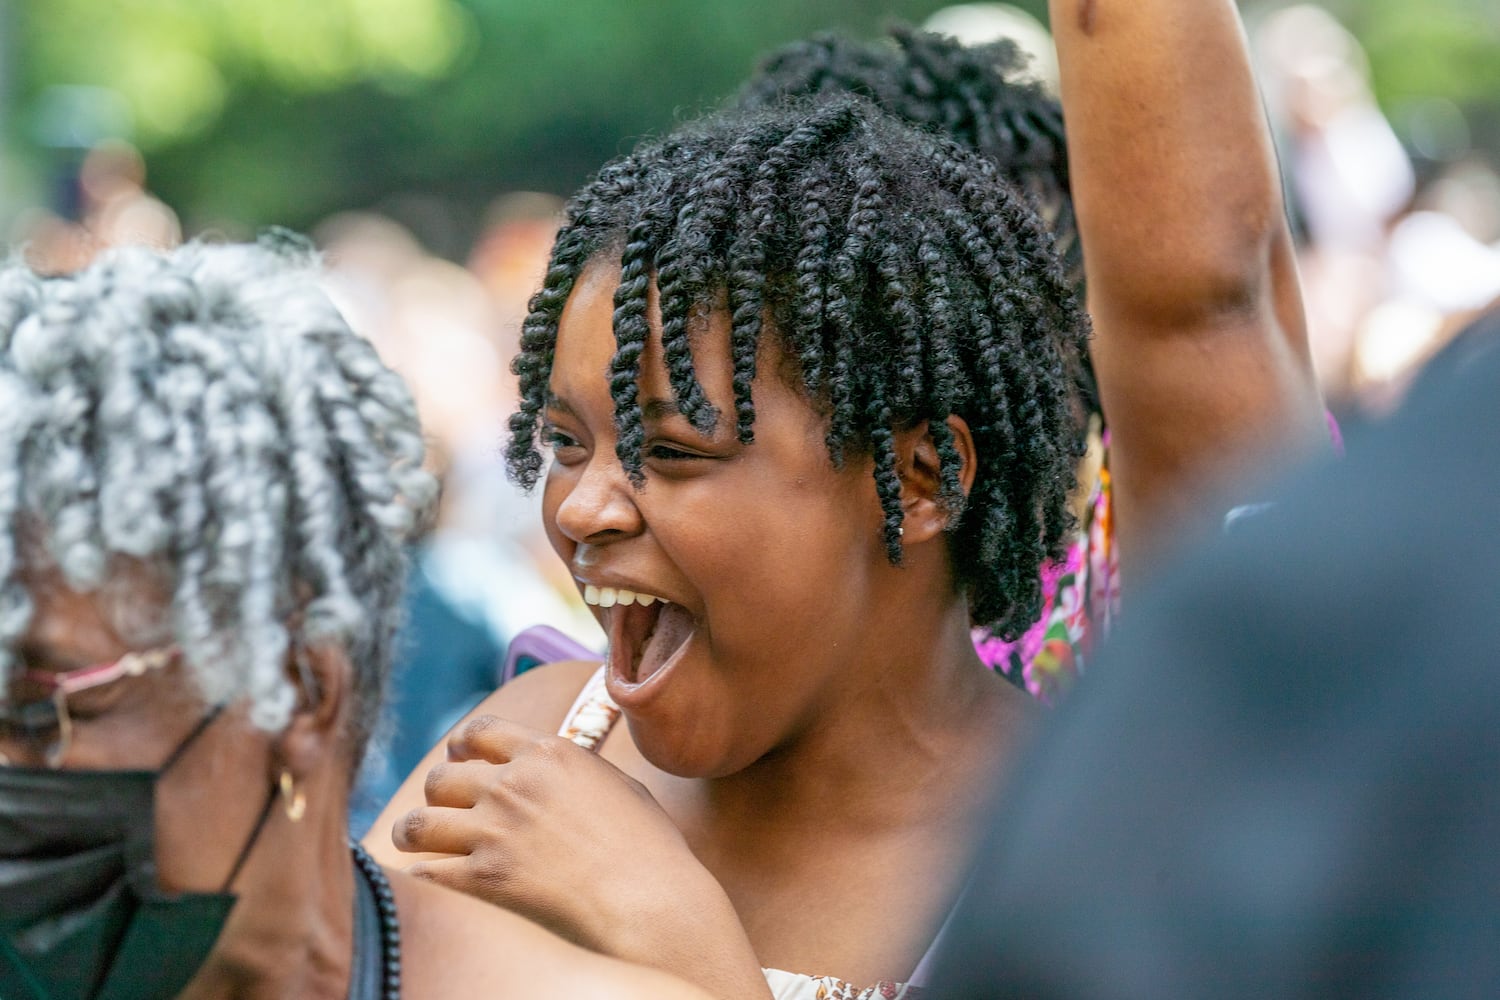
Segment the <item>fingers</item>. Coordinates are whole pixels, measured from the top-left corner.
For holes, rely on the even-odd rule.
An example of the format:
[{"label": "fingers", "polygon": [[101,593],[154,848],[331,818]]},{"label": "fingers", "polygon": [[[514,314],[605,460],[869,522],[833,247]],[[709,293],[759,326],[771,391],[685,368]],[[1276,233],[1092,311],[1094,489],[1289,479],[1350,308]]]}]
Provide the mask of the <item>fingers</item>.
[{"label": "fingers", "polygon": [[[571,911],[576,901],[565,896],[561,906],[549,890],[556,886],[551,881],[540,883],[527,879],[521,869],[503,856],[486,854],[467,857],[429,859],[406,866],[403,871],[412,877],[436,883],[475,899],[510,910],[543,927],[560,937],[592,951],[608,954],[608,943],[619,935],[598,931]],[[606,907],[590,908],[590,914],[596,915]]]},{"label": "fingers", "polygon": [[487,881],[476,877],[471,859],[466,856],[436,858],[420,861],[406,866],[403,870],[411,876],[436,883],[454,890],[497,905],[503,905],[503,899],[497,898],[497,893],[481,890],[490,886]]},{"label": "fingers", "polygon": [[408,865],[402,869],[405,873],[414,877],[437,883],[461,892],[466,878],[463,874],[463,867],[459,859],[444,857],[420,861]]},{"label": "fingers", "polygon": [[492,715],[480,715],[469,720],[451,735],[448,741],[448,760],[452,762],[480,760],[498,764],[507,763],[523,755],[540,741],[550,738],[550,734]]},{"label": "fingers", "polygon": [[435,765],[430,769],[424,781],[424,792],[427,805],[431,806],[463,809],[474,807],[482,798],[486,787],[500,779],[504,765],[475,760],[453,763],[443,763]]},{"label": "fingers", "polygon": [[486,818],[474,809],[491,785],[503,780],[500,766],[479,760],[435,765],[428,773],[423,786],[428,807],[410,810],[393,825],[392,841],[403,852],[467,854],[483,839]]},{"label": "fingers", "polygon": [[[409,865],[403,870],[413,877],[437,883],[459,892],[495,905],[510,907],[529,899],[521,884],[514,877],[514,867],[502,852],[491,851],[481,855],[429,858]],[[527,906],[521,905],[520,912],[535,919]]]},{"label": "fingers", "polygon": [[425,853],[467,856],[483,841],[484,831],[473,810],[457,808],[425,807],[412,810],[396,821],[392,830],[392,841],[398,850],[407,853]]}]

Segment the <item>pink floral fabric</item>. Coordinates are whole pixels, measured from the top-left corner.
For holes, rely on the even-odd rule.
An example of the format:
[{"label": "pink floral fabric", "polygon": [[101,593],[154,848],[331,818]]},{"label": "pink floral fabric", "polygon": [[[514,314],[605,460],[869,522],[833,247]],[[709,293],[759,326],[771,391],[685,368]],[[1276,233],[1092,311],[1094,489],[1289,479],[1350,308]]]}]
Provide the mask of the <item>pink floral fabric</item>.
[{"label": "pink floral fabric", "polygon": [[[1007,641],[980,627],[972,632],[976,650],[988,666],[1020,683],[1044,704],[1055,705],[1084,669],[1094,644],[1108,634],[1119,609],[1119,570],[1115,543],[1111,480],[1108,462],[1109,432],[1105,429],[1099,439],[1103,459],[1078,534],[1062,562],[1047,562],[1042,568],[1043,609],[1037,622],[1015,641]],[[1336,456],[1343,457],[1344,444],[1340,428],[1332,413],[1325,412],[1330,444]]]},{"label": "pink floral fabric", "polygon": [[988,666],[1018,682],[1044,704],[1055,705],[1084,669],[1095,641],[1108,632],[1119,607],[1119,582],[1106,431],[1104,457],[1077,536],[1062,561],[1045,563],[1041,569],[1043,605],[1039,619],[1015,641],[1008,641],[980,627],[972,632],[977,653]]}]

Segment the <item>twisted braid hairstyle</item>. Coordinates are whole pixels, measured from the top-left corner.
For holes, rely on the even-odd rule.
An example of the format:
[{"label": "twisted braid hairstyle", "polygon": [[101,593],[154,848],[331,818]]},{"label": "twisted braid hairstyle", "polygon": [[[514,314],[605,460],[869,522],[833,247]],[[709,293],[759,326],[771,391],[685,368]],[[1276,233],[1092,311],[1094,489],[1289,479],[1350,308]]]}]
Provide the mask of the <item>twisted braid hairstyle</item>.
[{"label": "twisted braid hairstyle", "polygon": [[[927,421],[939,456],[956,573],[966,591],[974,620],[1006,635],[1029,626],[1039,611],[1038,566],[1059,551],[1070,521],[1067,506],[1078,448],[1063,353],[1083,346],[1088,326],[1041,220],[990,163],[937,134],[912,129],[859,98],[848,97],[728,113],[689,125],[610,164],[571,201],[543,286],[532,302],[515,368],[522,393],[506,455],[512,477],[530,488],[543,468],[538,439],[562,309],[582,269],[594,259],[616,258],[622,267],[613,316],[617,347],[611,371],[619,460],[637,483],[642,482],[642,417],[636,391],[640,357],[649,332],[645,299],[653,279],[659,290],[663,349],[673,392],[684,415],[701,430],[731,420],[741,442],[754,441],[756,349],[762,335],[776,336],[792,381],[827,424],[826,445],[836,466],[857,454],[872,456],[889,558],[900,563],[902,513],[892,432]],[[735,412],[721,415],[706,399],[695,373],[688,340],[706,311],[728,307]],[[974,435],[978,471],[967,499],[960,493],[960,458],[945,421],[951,414],[964,418]]]},{"label": "twisted braid hairstyle", "polygon": [[[737,107],[759,108],[802,96],[856,94],[867,98],[887,113],[925,129],[935,130],[992,161],[1003,176],[1027,194],[1051,231],[1067,277],[1083,298],[1082,250],[1071,198],[1061,104],[1041,84],[1025,78],[1027,56],[1010,40],[969,47],[950,37],[895,23],[885,40],[867,42],[826,32],[781,48],[769,54],[732,102]],[[1081,402],[1089,412],[1099,412],[1097,393],[1087,352],[1068,360]]]},{"label": "twisted braid hairstyle", "polygon": [[285,727],[296,698],[285,671],[288,649],[303,642],[334,641],[347,648],[354,668],[352,741],[358,752],[372,729],[389,663],[404,573],[404,544],[425,515],[436,488],[422,466],[423,446],[412,397],[403,383],[347,325],[321,290],[308,246],[279,235],[258,245],[189,245],[165,254],[136,248],[111,251],[73,277],[42,278],[15,261],[0,268],[0,690],[33,609],[20,575],[41,558],[78,592],[107,591],[123,559],[144,567],[171,593],[166,620],[150,624],[155,641],[176,641],[200,693],[214,705],[246,698],[255,724],[273,732]]}]

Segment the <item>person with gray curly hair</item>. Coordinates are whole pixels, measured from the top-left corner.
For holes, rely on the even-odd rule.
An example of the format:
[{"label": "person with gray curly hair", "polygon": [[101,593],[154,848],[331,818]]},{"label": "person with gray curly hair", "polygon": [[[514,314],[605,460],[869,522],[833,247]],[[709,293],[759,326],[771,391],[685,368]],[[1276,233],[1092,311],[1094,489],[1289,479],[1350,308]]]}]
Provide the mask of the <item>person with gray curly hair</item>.
[{"label": "person with gray curly hair", "polygon": [[320,289],[315,257],[294,238],[279,235],[256,245],[189,245],[170,252],[115,250],[72,277],[42,278],[18,262],[0,267],[0,996],[10,1000],[122,1000],[164,997],[360,997],[504,995],[525,985],[526,995],[693,996],[662,976],[586,953],[516,916],[381,867],[347,840],[347,791],[380,707],[401,598],[406,545],[435,499],[415,407],[405,384],[349,326]]},{"label": "person with gray curly hair", "polygon": [[[265,246],[194,246],[167,257],[140,249],[117,253],[69,280],[42,280],[20,267],[7,268],[0,283],[0,524],[33,523],[35,548],[74,590],[96,590],[121,558],[169,572],[170,614],[157,625],[176,634],[188,672],[211,704],[245,697],[255,724],[272,731],[287,724],[296,696],[282,663],[293,645],[330,640],[346,644],[355,663],[353,726],[365,735],[388,667],[404,569],[404,544],[435,495],[435,483],[422,468],[423,444],[410,394],[365,340],[352,334],[308,268]],[[20,579],[14,528],[0,538],[0,674],[14,668],[8,646],[24,632],[32,606]]]}]

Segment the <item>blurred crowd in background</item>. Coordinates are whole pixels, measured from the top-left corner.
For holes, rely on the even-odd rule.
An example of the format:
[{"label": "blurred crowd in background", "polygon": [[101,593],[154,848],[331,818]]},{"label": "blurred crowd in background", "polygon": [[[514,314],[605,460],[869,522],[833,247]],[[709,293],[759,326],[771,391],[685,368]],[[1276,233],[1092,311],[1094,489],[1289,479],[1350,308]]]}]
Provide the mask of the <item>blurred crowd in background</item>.
[{"label": "blurred crowd in background", "polygon": [[[44,131],[7,121],[5,167],[13,174],[30,164],[29,185],[10,176],[0,186],[0,215],[10,243],[46,272],[71,272],[104,246],[135,242],[166,246],[193,236],[242,235],[263,224],[284,223],[308,231],[327,257],[329,290],[350,320],[411,383],[430,439],[431,462],[444,482],[441,514],[414,561],[405,652],[395,683],[395,720],[368,772],[353,822],[357,829],[451,723],[492,689],[510,638],[528,625],[549,624],[592,647],[603,641],[541,533],[535,503],[505,482],[498,455],[515,389],[509,369],[530,293],[538,284],[568,189],[580,181],[582,155],[559,165],[551,191],[490,189],[479,202],[473,186],[447,200],[431,185],[372,196],[358,183],[328,198],[329,214],[265,218],[261,206],[238,218],[175,203],[171,194],[157,191],[125,98],[97,84],[59,80],[35,91],[46,106],[29,120],[52,122]],[[1395,404],[1412,375],[1464,322],[1500,297],[1500,88],[1488,104],[1445,91],[1382,108],[1366,47],[1329,9],[1312,4],[1246,10],[1266,98],[1278,137],[1300,256],[1315,359],[1330,409],[1344,421],[1377,417]],[[1033,53],[1031,72],[1055,83],[1055,59],[1043,24],[1021,7],[980,3],[933,12],[919,5],[892,12],[973,42],[1009,35]],[[1500,6],[1478,5],[1473,26],[1500,65]],[[592,137],[604,146],[594,165],[628,143],[628,133]],[[543,144],[521,178],[548,176]],[[284,185],[297,186],[295,161],[275,166]],[[672,108],[716,96],[692,88]],[[793,38],[807,27],[805,14],[785,32]],[[726,80],[744,76],[749,64],[728,67]],[[525,94],[496,93],[493,101],[525,100]],[[378,135],[379,122],[361,121],[356,128]],[[441,161],[447,150],[434,144],[425,155]],[[399,86],[379,99],[401,101]]]},{"label": "blurred crowd in background", "polygon": [[1285,8],[1263,18],[1255,38],[1262,82],[1279,139],[1285,177],[1301,245],[1300,262],[1316,366],[1331,408],[1345,414],[1377,414],[1390,408],[1417,367],[1477,312],[1500,296],[1500,180],[1495,159],[1476,144],[1473,126],[1457,103],[1436,95],[1407,109],[1403,139],[1375,101],[1367,58],[1358,40],[1323,8],[1310,5]]}]

